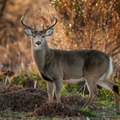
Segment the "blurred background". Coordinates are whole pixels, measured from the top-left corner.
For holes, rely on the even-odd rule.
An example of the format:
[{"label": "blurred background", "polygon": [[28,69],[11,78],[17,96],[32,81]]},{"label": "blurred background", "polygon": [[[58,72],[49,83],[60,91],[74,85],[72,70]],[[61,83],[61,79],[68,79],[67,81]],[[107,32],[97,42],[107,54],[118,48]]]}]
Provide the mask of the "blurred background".
[{"label": "blurred background", "polygon": [[20,22],[20,18],[25,10],[28,9],[29,11],[26,18],[27,24],[32,26],[34,25],[34,21],[36,18],[37,29],[41,29],[42,19],[40,18],[44,17],[46,25],[50,23],[50,19],[51,15],[57,16],[58,22],[54,28],[54,34],[50,37],[48,41],[51,48],[70,50],[73,49],[97,49],[109,54],[113,57],[114,65],[115,65],[114,78],[120,79],[120,0],[23,0],[0,0],[0,68],[6,68],[14,72],[21,72],[25,70],[30,71],[36,69],[33,59],[32,61],[31,50],[30,39],[24,33],[23,27]]}]

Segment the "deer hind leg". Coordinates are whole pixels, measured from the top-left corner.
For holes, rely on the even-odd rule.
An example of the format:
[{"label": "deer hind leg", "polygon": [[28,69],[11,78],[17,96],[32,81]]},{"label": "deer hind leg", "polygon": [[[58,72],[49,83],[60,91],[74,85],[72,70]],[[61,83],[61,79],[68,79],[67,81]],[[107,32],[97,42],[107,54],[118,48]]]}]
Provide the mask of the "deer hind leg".
[{"label": "deer hind leg", "polygon": [[85,82],[87,82],[87,87],[89,91],[89,98],[88,99],[82,108],[84,108],[90,105],[90,103],[91,105],[93,101],[97,95],[97,91],[96,84],[94,81],[89,79],[90,80]]},{"label": "deer hind leg", "polygon": [[119,94],[119,90],[118,85],[112,82],[108,81],[99,81],[97,84],[104,88],[108,89],[109,90],[113,93],[115,97],[116,110],[118,113],[120,109],[119,108],[119,99],[120,95]]},{"label": "deer hind leg", "polygon": [[55,87],[54,82],[48,82],[47,80],[47,89],[48,97],[48,101],[49,103],[53,102],[54,95]]},{"label": "deer hind leg", "polygon": [[62,84],[62,80],[57,80],[56,82],[55,80],[56,91],[55,91],[57,103],[61,103],[61,94]]}]

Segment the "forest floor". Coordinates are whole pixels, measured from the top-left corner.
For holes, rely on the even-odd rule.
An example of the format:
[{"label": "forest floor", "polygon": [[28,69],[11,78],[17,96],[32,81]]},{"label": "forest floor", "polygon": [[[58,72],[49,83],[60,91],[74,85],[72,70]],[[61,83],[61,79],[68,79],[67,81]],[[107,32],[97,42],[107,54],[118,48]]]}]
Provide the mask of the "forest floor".
[{"label": "forest floor", "polygon": [[0,120],[38,120],[55,120],[59,119],[72,120],[120,120],[119,112],[117,115],[115,111],[115,106],[113,102],[104,101],[100,101],[96,100],[91,108],[83,110],[81,110],[82,105],[85,103],[86,99],[80,96],[76,95],[66,96],[62,96],[62,103],[57,104],[56,102],[49,104],[51,103],[47,103],[47,93],[43,89],[37,88],[36,89],[32,88],[22,88],[15,85],[1,85],[0,88]]}]

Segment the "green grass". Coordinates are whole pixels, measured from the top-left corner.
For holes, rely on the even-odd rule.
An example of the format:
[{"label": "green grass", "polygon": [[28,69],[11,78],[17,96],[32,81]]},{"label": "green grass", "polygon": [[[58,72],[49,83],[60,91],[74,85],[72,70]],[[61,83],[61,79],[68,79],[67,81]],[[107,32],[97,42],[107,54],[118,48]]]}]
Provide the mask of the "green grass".
[{"label": "green grass", "polygon": [[[5,111],[0,112],[0,120],[4,120],[8,119],[9,120],[14,120],[12,119],[17,120],[59,120],[59,118],[53,117],[54,118],[41,116],[39,117],[34,116],[32,117],[28,117],[28,114],[30,113],[20,112],[14,112],[9,109],[8,109]],[[120,118],[120,113],[117,113],[113,112],[110,114],[108,114],[106,113],[110,111],[108,111],[106,112],[94,109],[96,110],[91,110],[87,108],[82,110],[81,109],[77,109],[77,111],[81,112],[80,113],[86,117],[92,118],[95,119],[93,118],[98,118],[98,120],[100,119],[101,120],[105,120],[105,118],[109,118],[107,119],[111,118],[111,120],[120,120],[117,118]],[[95,104],[99,109],[102,108],[103,110],[107,110],[105,109],[110,110],[115,109],[115,107],[114,103],[109,101],[104,101],[106,100],[102,101],[97,100],[94,102],[94,106]]]},{"label": "green grass", "polygon": [[29,113],[23,112],[14,112],[9,109],[6,110],[1,112],[0,115],[0,120],[55,120],[55,118],[46,117],[42,116],[35,116],[31,117],[27,116],[29,115]]},{"label": "green grass", "polygon": [[76,110],[78,111],[86,117],[96,117],[96,113],[91,111],[89,110],[91,109],[86,108],[81,110]]},{"label": "green grass", "polygon": [[[120,117],[120,113],[115,113],[115,105],[113,101],[113,97],[112,93],[107,90],[103,89],[102,90],[98,90],[98,94],[99,93],[97,98],[94,102],[94,106],[96,107],[95,111],[94,109],[90,110],[91,109],[86,109],[82,110],[78,109],[78,111],[80,111],[84,116],[89,117],[100,117],[101,119],[108,116],[109,117]],[[23,79],[24,81],[26,77],[29,77],[34,80],[39,80],[39,84],[40,88],[47,90],[46,89],[46,84],[44,80],[40,80],[40,78],[38,72],[24,72],[14,78],[13,83],[18,85],[22,85]],[[80,84],[73,83],[75,84],[64,84],[62,88],[62,96],[70,96],[74,94],[78,95],[82,95],[83,94],[79,91],[80,89]],[[26,117],[26,113],[22,112],[18,113],[20,112],[13,112],[10,110],[2,112],[2,115],[0,112],[0,120],[1,120],[1,117],[6,118],[11,118],[13,117],[17,119],[17,118],[22,119],[24,118],[25,119],[23,120],[28,119],[28,117]],[[29,116],[29,120],[58,120],[55,118],[47,118],[43,116],[41,117],[30,117]],[[118,86],[119,84],[119,89],[120,87],[120,82],[117,80],[116,79]],[[114,118],[112,119],[114,120]]]}]

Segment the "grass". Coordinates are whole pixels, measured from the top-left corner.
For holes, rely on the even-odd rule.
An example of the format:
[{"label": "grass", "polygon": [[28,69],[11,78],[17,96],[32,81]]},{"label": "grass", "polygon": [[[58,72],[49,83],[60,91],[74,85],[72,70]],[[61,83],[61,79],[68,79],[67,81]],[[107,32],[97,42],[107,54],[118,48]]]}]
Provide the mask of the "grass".
[{"label": "grass", "polygon": [[[113,101],[113,97],[111,93],[108,91],[104,89],[103,89],[98,92],[99,94],[97,98],[94,102],[95,109],[84,109],[82,110],[78,109],[76,110],[81,112],[79,113],[81,113],[86,117],[96,117],[100,118],[104,120],[105,117],[112,118],[111,120],[115,118],[117,118],[114,120],[120,119],[120,113],[116,113],[115,110],[115,105]],[[13,112],[9,109],[8,109],[5,111],[0,112],[0,120],[8,119],[13,120],[13,117],[16,120],[22,120],[20,119],[25,120],[57,120],[57,118],[51,118],[42,116],[40,117],[27,117],[27,114],[29,113],[21,112]],[[78,95],[82,95],[81,94],[79,91],[80,88],[77,88],[80,86],[77,84],[64,84],[62,90],[62,95],[65,96],[70,96],[74,94]],[[22,74],[13,79],[14,84],[21,85],[23,80],[27,77],[29,77],[33,79],[34,80],[39,79],[38,73],[34,72],[36,73],[30,73],[26,72]],[[46,89],[46,86],[45,81],[41,80],[39,81],[39,85],[42,89]]]},{"label": "grass", "polygon": [[2,111],[0,114],[0,120],[54,120],[56,119],[42,116],[36,117],[38,116],[28,117],[29,113],[23,112],[14,112],[9,109],[8,110]]},{"label": "grass", "polygon": [[[93,120],[96,118],[99,120],[106,120],[106,118],[110,119],[111,120],[119,120],[120,118],[120,113],[118,113],[112,112],[115,110],[115,106],[113,102],[107,101],[103,100],[105,101],[100,101],[97,99],[98,100],[94,102],[94,105],[98,106],[97,107],[97,109],[95,109],[91,110],[87,108],[82,110],[78,109],[76,110],[78,111],[84,115],[86,117],[93,118]],[[14,112],[9,109],[6,110],[1,112],[0,113],[0,120],[14,120],[12,119],[17,120],[59,120],[60,118],[54,117],[50,118],[52,117],[46,117],[42,116],[38,117],[34,116],[32,117],[28,117],[28,114],[30,113],[22,112]]]},{"label": "grass", "polygon": [[84,115],[86,117],[96,117],[96,113],[91,111],[89,110],[91,109],[86,108],[82,110],[77,110]]}]

